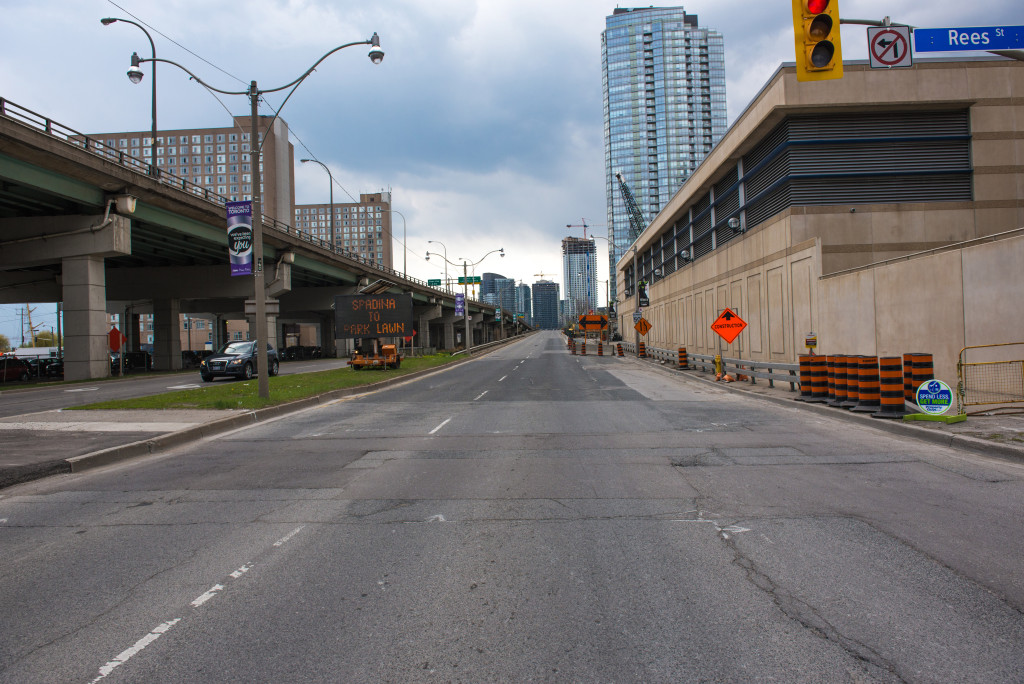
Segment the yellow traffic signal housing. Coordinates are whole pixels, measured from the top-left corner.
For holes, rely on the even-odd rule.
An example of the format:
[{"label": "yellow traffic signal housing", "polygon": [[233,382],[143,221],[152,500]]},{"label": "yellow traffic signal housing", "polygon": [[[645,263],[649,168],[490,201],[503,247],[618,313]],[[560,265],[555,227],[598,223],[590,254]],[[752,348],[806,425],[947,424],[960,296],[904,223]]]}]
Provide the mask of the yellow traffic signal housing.
[{"label": "yellow traffic signal housing", "polygon": [[816,81],[842,78],[843,71],[838,0],[792,0],[797,74],[798,81]]}]

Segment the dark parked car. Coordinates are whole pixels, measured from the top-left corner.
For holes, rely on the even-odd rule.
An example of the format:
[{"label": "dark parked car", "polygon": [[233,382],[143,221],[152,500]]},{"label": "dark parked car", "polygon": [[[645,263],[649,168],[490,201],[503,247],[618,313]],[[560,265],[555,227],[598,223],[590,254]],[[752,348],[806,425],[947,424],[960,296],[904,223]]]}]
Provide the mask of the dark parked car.
[{"label": "dark parked car", "polygon": [[32,374],[32,369],[26,362],[12,355],[3,355],[0,359],[0,381],[4,382],[17,381],[27,382]]},{"label": "dark parked car", "polygon": [[[200,364],[200,373],[203,380],[210,383],[215,377],[229,376],[247,380],[251,379],[257,371],[256,341],[228,342],[215,353],[202,360]],[[269,376],[277,376],[279,368],[279,361],[277,351],[268,343],[267,348],[269,371]]]}]

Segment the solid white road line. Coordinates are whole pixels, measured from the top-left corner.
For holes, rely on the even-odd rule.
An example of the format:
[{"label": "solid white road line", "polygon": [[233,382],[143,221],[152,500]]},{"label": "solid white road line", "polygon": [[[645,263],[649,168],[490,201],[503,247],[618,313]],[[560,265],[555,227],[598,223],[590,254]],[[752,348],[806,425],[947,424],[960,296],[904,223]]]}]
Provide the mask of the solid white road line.
[{"label": "solid white road line", "polygon": [[446,425],[452,418],[453,417],[449,417],[428,433],[432,435],[434,434]]}]

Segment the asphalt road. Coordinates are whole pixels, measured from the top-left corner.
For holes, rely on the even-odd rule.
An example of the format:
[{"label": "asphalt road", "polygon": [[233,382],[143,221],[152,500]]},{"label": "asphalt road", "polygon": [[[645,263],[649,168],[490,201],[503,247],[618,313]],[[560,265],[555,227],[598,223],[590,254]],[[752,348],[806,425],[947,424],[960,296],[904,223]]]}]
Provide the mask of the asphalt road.
[{"label": "asphalt road", "polygon": [[632,360],[569,356],[555,334],[543,333],[436,374],[134,462],[12,487],[0,499],[0,682],[306,682],[692,682],[1020,682],[1024,671],[1024,583],[1019,535],[1024,519],[1024,467],[860,428],[803,410],[757,401]]},{"label": "asphalt road", "polygon": [[[92,382],[25,384],[15,382],[0,384],[0,418],[118,399],[129,399],[206,385],[201,379],[197,369],[175,373],[139,373],[120,378],[110,378]],[[279,374],[284,375],[334,369],[346,366],[347,358],[288,361],[281,364]],[[216,378],[214,383],[237,382],[229,378]]]}]

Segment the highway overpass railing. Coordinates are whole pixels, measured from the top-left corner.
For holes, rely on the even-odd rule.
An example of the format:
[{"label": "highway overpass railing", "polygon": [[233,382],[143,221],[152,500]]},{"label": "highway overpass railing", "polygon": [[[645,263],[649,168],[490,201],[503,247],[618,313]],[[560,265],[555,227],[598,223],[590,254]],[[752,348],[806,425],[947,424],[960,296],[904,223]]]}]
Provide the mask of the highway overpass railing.
[{"label": "highway overpass railing", "polygon": [[[0,97],[0,116],[43,133],[56,139],[141,174],[152,176],[160,183],[192,194],[222,208],[229,199],[195,183],[162,170],[154,175],[154,165],[107,144],[102,140],[80,132],[4,98]],[[443,288],[429,285],[424,281],[407,275],[392,268],[378,264],[360,255],[336,246],[329,241],[309,234],[264,214],[264,226],[281,233],[294,236],[304,241],[345,258],[365,265],[384,274],[450,295],[451,291]],[[475,303],[491,306],[474,299]]]}]

